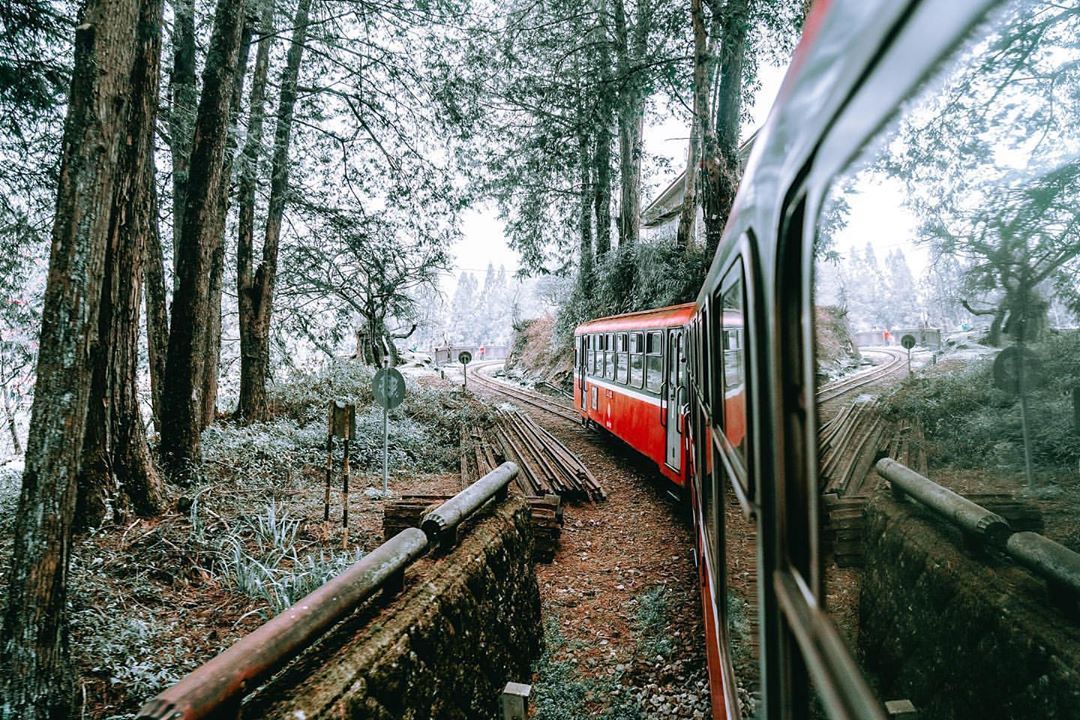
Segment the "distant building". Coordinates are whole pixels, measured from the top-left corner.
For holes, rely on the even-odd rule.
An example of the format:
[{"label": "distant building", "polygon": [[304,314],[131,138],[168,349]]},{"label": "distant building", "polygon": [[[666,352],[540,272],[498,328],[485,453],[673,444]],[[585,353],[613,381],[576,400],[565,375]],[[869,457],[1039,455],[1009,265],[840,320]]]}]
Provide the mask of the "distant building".
[{"label": "distant building", "polygon": [[[666,188],[641,211],[641,236],[643,240],[651,240],[669,236],[674,238],[677,232],[679,218],[683,202],[685,187],[685,170],[678,174]],[[751,149],[759,131],[755,131],[740,146],[738,155],[741,168],[745,168]],[[704,225],[700,202],[695,209],[694,237],[696,242],[704,243]]]}]

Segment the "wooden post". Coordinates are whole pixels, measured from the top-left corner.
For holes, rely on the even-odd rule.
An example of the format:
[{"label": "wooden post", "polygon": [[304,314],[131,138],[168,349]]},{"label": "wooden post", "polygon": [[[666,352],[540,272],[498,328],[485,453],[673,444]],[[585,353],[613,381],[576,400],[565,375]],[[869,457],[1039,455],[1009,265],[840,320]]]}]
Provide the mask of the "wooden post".
[{"label": "wooden post", "polygon": [[331,488],[331,484],[333,468],[332,460],[333,446],[333,406],[331,405],[330,419],[327,442],[327,451],[324,506],[324,522],[329,522],[329,517]]},{"label": "wooden post", "polygon": [[532,686],[508,681],[501,696],[502,720],[525,720],[528,716],[528,700]]},{"label": "wooden post", "polygon": [[1080,436],[1080,386],[1072,388],[1073,421],[1074,419],[1074,433]]},{"label": "wooden post", "polygon": [[350,477],[350,440],[348,435],[344,441],[343,474],[342,499],[343,500],[342,525],[347,544],[348,528],[349,481]]},{"label": "wooden post", "polygon": [[885,706],[886,713],[891,720],[915,720],[918,716],[917,712],[913,704],[909,699],[886,701]]}]

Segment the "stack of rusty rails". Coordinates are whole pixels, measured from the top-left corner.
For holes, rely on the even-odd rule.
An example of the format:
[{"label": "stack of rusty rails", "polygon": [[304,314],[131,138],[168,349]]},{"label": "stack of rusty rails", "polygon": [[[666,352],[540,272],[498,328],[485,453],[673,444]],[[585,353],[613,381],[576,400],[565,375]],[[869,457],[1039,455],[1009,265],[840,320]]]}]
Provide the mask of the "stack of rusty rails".
[{"label": "stack of rusty rails", "polygon": [[553,493],[566,498],[596,501],[606,499],[606,494],[595,477],[578,457],[548,431],[535,423],[528,415],[514,410],[499,410],[493,433],[501,448],[504,457],[517,463],[521,470],[519,481],[526,495],[539,496]]},{"label": "stack of rusty rails", "polygon": [[[525,497],[529,507],[534,540],[534,558],[537,562],[550,563],[553,559],[559,540],[563,523],[563,510],[560,497],[556,495],[546,495],[538,497]],[[452,496],[435,494],[410,494],[384,503],[383,530],[384,538],[389,539],[407,528],[420,527],[423,517],[428,513],[448,500]]]}]

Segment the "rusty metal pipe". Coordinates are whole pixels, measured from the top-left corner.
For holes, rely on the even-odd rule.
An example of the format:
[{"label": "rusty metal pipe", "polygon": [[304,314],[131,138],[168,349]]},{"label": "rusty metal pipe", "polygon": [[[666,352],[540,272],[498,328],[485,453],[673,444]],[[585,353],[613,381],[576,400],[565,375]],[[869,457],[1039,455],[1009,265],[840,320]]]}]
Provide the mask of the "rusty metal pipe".
[{"label": "rusty metal pipe", "polygon": [[452,531],[459,524],[497,494],[505,491],[509,484],[519,473],[518,465],[512,462],[505,462],[497,468],[425,516],[422,521],[421,528],[431,540],[438,539],[440,535]]},{"label": "rusty metal pipe", "polygon": [[1080,598],[1080,555],[1066,547],[1037,533],[1029,532],[1016,532],[1008,538],[1005,548],[1008,555],[1030,570],[1047,579],[1054,585],[1066,590],[1075,598]]},{"label": "rusty metal pipe", "polygon": [[967,533],[982,539],[996,547],[1003,548],[1012,530],[1004,518],[943,487],[890,458],[883,458],[876,463],[875,468],[878,474],[889,481],[893,485],[944,517],[951,520]]},{"label": "rusty metal pipe", "polygon": [[387,541],[351,567],[245,637],[146,703],[139,711],[136,720],[196,720],[207,717],[226,703],[238,701],[245,691],[296,655],[363,601],[371,596],[427,550],[429,542],[427,536],[417,528],[408,528]]}]

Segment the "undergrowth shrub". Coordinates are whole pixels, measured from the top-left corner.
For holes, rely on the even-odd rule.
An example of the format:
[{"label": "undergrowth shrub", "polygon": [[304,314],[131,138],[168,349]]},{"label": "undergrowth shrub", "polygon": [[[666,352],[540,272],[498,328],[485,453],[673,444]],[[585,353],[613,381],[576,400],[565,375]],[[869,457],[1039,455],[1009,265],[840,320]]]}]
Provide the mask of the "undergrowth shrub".
[{"label": "undergrowth shrub", "polygon": [[[993,357],[975,360],[962,370],[914,377],[906,381],[885,399],[885,412],[892,419],[918,421],[925,434],[926,450],[934,465],[965,469],[994,467],[1013,470],[1023,465],[1023,435],[1019,400],[1015,395],[995,388],[993,378]],[[1028,409],[1033,462],[1039,468],[1049,470],[1075,467],[1080,460],[1080,437],[1073,426],[1071,390],[1080,384],[1080,333],[1060,333],[1030,348],[1041,360],[1044,384],[1030,391]]]},{"label": "undergrowth shrub", "polygon": [[556,341],[572,348],[573,329],[583,321],[594,318],[649,309],[687,302],[695,299],[707,273],[710,259],[702,247],[694,246],[685,248],[677,246],[672,238],[664,237],[652,241],[620,246],[598,259],[588,283],[578,283],[559,313],[556,325]]}]

